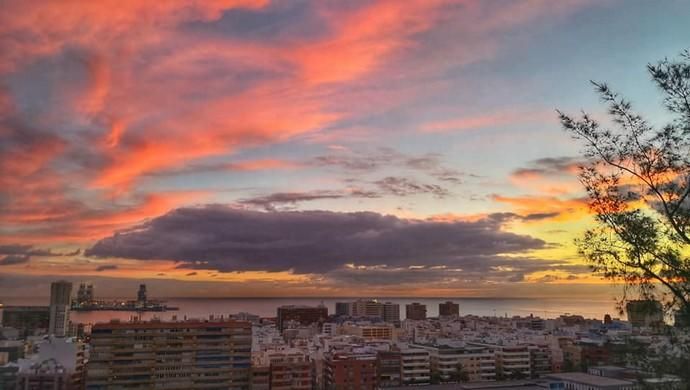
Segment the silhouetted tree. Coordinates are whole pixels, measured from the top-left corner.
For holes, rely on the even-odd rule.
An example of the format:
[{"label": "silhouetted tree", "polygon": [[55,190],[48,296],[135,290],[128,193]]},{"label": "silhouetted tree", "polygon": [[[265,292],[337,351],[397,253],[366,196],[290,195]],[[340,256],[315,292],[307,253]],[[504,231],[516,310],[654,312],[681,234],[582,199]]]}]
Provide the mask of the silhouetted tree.
[{"label": "silhouetted tree", "polygon": [[431,374],[430,379],[430,383],[433,384],[437,384],[441,383],[441,374],[437,371],[433,371]]},{"label": "silhouetted tree", "polygon": [[450,381],[454,382],[468,382],[469,380],[469,375],[466,370],[465,372],[463,365],[459,361],[455,368],[455,370],[451,375]]},{"label": "silhouetted tree", "polygon": [[[672,119],[661,127],[655,127],[632,109],[632,105],[613,91],[604,83],[592,82],[608,110],[610,124],[602,125],[584,112],[579,118],[574,118],[559,111],[562,127],[577,139],[583,142],[586,161],[580,168],[579,177],[589,197],[589,205],[595,216],[596,226],[588,230],[577,242],[578,249],[594,271],[624,285],[621,308],[631,292],[644,299],[661,299],[668,309],[678,311],[686,320],[690,319],[690,51],[685,50],[676,61],[667,59],[646,66],[651,78],[663,94],[663,102]],[[672,339],[666,350],[647,350],[633,362],[658,375],[672,373],[680,376],[688,382],[690,370],[690,340],[681,333],[678,339]]]},{"label": "silhouetted tree", "polygon": [[624,282],[623,302],[631,291],[646,299],[663,298],[669,307],[690,313],[690,193],[690,51],[685,50],[676,61],[666,59],[647,66],[650,75],[663,94],[665,106],[674,118],[661,128],[655,127],[633,110],[631,104],[614,92],[604,83],[592,82],[606,105],[611,121],[610,125],[602,125],[585,113],[576,119],[559,111],[562,127],[573,136],[584,143],[584,155],[588,161],[581,166],[579,177],[589,196],[589,204],[598,224],[577,241],[579,251],[589,262],[593,270],[610,279]]},{"label": "silhouetted tree", "polygon": [[512,370],[514,371],[510,371],[508,375],[506,377],[511,380],[520,380],[528,378],[526,377],[528,376],[521,371],[519,370]]}]

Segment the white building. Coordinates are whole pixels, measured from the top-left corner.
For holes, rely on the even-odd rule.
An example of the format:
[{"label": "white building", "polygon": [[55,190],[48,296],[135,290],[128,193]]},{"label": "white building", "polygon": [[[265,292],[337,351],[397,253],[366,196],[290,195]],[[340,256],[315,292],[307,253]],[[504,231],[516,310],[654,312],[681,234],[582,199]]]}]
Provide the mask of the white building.
[{"label": "white building", "polygon": [[49,337],[36,345],[37,353],[21,359],[12,364],[18,367],[18,378],[19,388],[33,389],[39,383],[43,386],[53,385],[57,388],[81,388],[84,370],[84,345],[71,338],[59,338]]},{"label": "white building", "polygon": [[402,381],[404,385],[421,385],[430,383],[431,376],[430,357],[429,352],[423,349],[406,347],[401,349],[401,371]]},{"label": "white building", "polygon": [[492,381],[496,380],[496,362],[495,353],[487,347],[477,346],[468,346],[461,343],[448,343],[450,344],[428,345],[414,345],[428,351],[430,355],[430,364],[432,373],[437,373],[442,381],[455,381],[459,380],[461,372],[467,375],[467,379],[472,382],[485,381]]}]

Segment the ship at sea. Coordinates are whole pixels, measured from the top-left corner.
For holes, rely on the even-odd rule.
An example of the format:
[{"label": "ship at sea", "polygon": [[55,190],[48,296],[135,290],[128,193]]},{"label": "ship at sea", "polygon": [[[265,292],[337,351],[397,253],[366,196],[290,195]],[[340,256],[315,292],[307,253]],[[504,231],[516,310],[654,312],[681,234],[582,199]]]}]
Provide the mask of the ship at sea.
[{"label": "ship at sea", "polygon": [[92,284],[81,283],[77,295],[77,299],[72,302],[71,309],[75,311],[126,311],[149,312],[161,312],[178,310],[178,308],[166,305],[165,301],[159,300],[149,300],[147,296],[146,284],[140,284],[136,300],[100,300],[95,298],[94,288]]}]

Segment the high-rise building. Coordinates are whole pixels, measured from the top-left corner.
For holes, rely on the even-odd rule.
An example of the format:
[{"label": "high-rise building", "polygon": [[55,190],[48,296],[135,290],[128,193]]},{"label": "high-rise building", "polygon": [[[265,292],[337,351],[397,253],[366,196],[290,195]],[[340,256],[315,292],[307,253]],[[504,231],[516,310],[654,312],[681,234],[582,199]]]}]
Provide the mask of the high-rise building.
[{"label": "high-rise building", "polygon": [[659,301],[651,300],[635,300],[627,302],[626,309],[628,320],[632,325],[634,327],[646,327],[657,326],[663,324],[663,311],[661,303]]},{"label": "high-rise building", "polygon": [[427,310],[426,305],[421,304],[416,302],[406,305],[406,318],[412,320],[425,320],[427,315]]},{"label": "high-rise building", "polygon": [[336,390],[345,389],[372,390],[376,389],[377,385],[377,357],[375,354],[329,353],[324,356],[324,377],[325,389],[329,390],[332,389]]},{"label": "high-rise building", "polygon": [[384,305],[376,300],[360,300],[362,299],[352,302],[351,307],[351,316],[356,317],[383,318],[384,312]]},{"label": "high-rise building", "polygon": [[190,389],[248,389],[250,381],[251,334],[253,329],[248,321],[220,321],[142,322],[126,323],[112,322],[93,325],[91,336],[91,350],[87,374],[86,389],[91,390],[119,388],[138,389],[163,388]]},{"label": "high-rise building", "polygon": [[0,317],[2,326],[18,329],[20,338],[25,338],[30,335],[34,335],[38,333],[43,333],[48,330],[50,321],[50,308],[47,306],[4,306],[0,305]]},{"label": "high-rise building", "polygon": [[349,302],[336,302],[335,305],[335,315],[340,316],[350,316],[351,314],[351,303]]},{"label": "high-rise building", "polygon": [[318,306],[314,307],[308,306],[301,306],[290,305],[286,306],[282,306],[277,309],[277,326],[280,331],[286,328],[291,321],[302,326],[314,324],[322,324],[328,317],[328,309],[324,306]]},{"label": "high-rise building", "polygon": [[94,294],[94,288],[92,284],[88,283],[80,283],[79,288],[77,294],[77,303],[81,305],[89,303],[93,301],[95,297]]},{"label": "high-rise building", "polygon": [[69,328],[69,314],[71,299],[72,283],[65,281],[59,281],[51,283],[51,289],[50,304],[49,308],[50,312],[48,333],[60,337],[67,335]]},{"label": "high-rise building", "polygon": [[383,305],[383,321],[386,322],[398,324],[400,321],[400,305],[396,303],[386,302]]},{"label": "high-rise building", "polygon": [[140,303],[146,303],[147,301],[147,294],[146,285],[144,284],[140,284],[139,289],[137,293],[137,302]]},{"label": "high-rise building", "polygon": [[450,301],[445,301],[447,302],[441,303],[439,305],[439,316],[447,316],[445,317],[455,316],[455,317],[459,316],[459,304],[454,303]]}]

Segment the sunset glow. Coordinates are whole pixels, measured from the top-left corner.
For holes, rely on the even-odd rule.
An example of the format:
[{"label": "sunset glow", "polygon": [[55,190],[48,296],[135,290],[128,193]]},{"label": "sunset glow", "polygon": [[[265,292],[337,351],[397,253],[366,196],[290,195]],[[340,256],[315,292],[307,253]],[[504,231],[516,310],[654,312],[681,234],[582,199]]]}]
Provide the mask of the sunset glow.
[{"label": "sunset glow", "polygon": [[588,80],[605,80],[626,95],[655,122],[668,119],[652,83],[629,81],[648,79],[644,64],[680,52],[690,40],[690,6],[682,2],[627,1],[623,12],[618,1],[354,1],[332,2],[239,0],[154,2],[121,0],[84,2],[8,1],[0,13],[0,289],[5,297],[47,293],[47,286],[55,277],[95,283],[104,296],[117,296],[144,280],[161,296],[567,296],[610,297],[610,283],[591,273],[572,243],[593,222],[578,175],[581,146],[561,129],[555,109],[576,113],[584,108],[606,122]]}]

